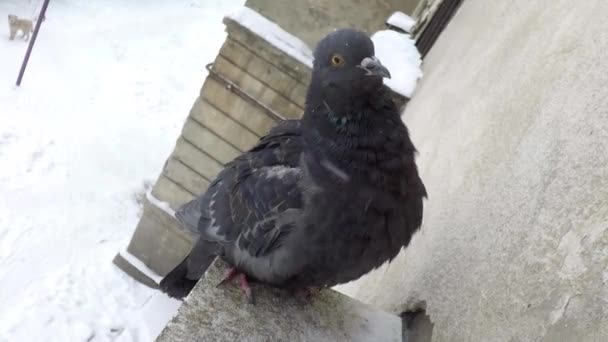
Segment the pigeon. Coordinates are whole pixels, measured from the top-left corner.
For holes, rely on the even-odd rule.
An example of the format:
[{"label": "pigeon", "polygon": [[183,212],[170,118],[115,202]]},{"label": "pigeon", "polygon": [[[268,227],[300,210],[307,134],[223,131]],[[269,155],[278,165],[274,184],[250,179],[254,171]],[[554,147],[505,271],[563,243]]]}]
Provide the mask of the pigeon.
[{"label": "pigeon", "polygon": [[301,119],[281,121],[258,141],[256,145],[227,164],[212,182],[204,194],[185,204],[176,211],[176,219],[187,229],[196,232],[198,239],[185,259],[164,277],[158,288],[173,298],[185,298],[216,257],[224,259],[230,267],[220,285],[237,278],[239,286],[249,301],[254,302],[249,280],[297,291],[325,288],[355,280],[394,258],[410,241],[412,236],[421,226],[426,189],[419,175],[415,161],[416,151],[389,91],[383,84],[383,78],[390,78],[390,73],[374,54],[374,45],[368,35],[355,29],[338,29],[329,34],[316,45],[311,80],[307,92],[304,114]]}]

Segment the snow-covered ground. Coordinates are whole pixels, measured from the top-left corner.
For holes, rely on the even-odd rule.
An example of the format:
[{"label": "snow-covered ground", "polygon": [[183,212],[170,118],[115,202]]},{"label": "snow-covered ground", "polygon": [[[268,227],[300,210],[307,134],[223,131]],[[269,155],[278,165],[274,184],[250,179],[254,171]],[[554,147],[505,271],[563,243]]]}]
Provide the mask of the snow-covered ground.
[{"label": "snow-covered ground", "polygon": [[159,297],[158,292],[137,283],[119,271],[111,262],[115,254],[126,245],[138,221],[139,209],[135,196],[143,191],[143,181],[155,179],[170,151],[206,74],[204,65],[213,60],[224,38],[223,15],[241,5],[243,0],[163,0],[148,1],[90,0],[57,0],[51,2],[21,87],[13,86],[27,45],[24,41],[8,41],[7,14],[32,17],[42,1],[2,0],[0,4],[0,341],[112,341],[122,334],[121,341],[149,341],[155,332],[146,327],[152,318],[145,313],[174,309],[175,304]]}]

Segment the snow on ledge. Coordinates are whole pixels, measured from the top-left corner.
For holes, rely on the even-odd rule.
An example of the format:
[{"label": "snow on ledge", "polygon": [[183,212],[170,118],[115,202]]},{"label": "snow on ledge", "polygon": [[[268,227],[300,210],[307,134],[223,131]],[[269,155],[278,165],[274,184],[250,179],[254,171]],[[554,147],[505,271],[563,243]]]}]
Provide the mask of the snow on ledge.
[{"label": "snow on ledge", "polygon": [[123,258],[134,267],[158,284],[164,278],[159,275],[138,258],[130,253],[125,249],[118,252],[122,258]]},{"label": "snow on ledge", "polygon": [[284,30],[275,23],[269,20],[257,12],[244,6],[231,14],[226,15],[226,17],[236,22],[262,38],[277,48],[304,64],[311,68],[313,64],[313,57],[312,52],[308,46],[303,41]]},{"label": "snow on ledge", "polygon": [[149,202],[156,207],[161,210],[168,214],[170,216],[174,218],[175,218],[175,211],[170,207],[169,203],[162,201],[158,199],[153,195],[151,190],[150,189],[147,193],[146,191],[146,197]]},{"label": "snow on ledge", "polygon": [[411,98],[417,85],[418,81],[423,75],[421,68],[422,61],[420,53],[415,45],[415,41],[407,34],[391,30],[382,30],[373,34],[371,38],[375,47],[375,54],[390,72],[392,77],[384,79],[384,84],[396,92],[408,98]]},{"label": "snow on ledge", "polygon": [[408,33],[411,33],[413,28],[416,24],[416,20],[415,20],[406,14],[402,12],[395,12],[387,19],[386,24],[399,28],[403,30]]}]

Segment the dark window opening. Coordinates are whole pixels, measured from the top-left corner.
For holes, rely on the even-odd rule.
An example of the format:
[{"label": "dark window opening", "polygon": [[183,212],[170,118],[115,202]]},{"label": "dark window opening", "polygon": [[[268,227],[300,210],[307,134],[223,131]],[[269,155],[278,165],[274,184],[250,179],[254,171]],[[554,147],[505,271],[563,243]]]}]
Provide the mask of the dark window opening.
[{"label": "dark window opening", "polygon": [[436,12],[435,12],[424,30],[417,40],[416,45],[421,54],[422,58],[424,58],[431,48],[441,33],[445,28],[463,1],[464,0],[443,0]]}]

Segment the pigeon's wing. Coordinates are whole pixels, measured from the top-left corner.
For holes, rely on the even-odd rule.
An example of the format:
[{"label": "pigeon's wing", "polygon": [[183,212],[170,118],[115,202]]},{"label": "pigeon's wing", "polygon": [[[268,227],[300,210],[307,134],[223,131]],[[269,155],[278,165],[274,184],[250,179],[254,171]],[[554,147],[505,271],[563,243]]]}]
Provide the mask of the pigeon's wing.
[{"label": "pigeon's wing", "polygon": [[249,176],[242,178],[233,189],[233,193],[238,199],[238,205],[232,208],[233,215],[244,219],[238,236],[234,235],[239,249],[247,252],[248,256],[257,257],[266,255],[280,246],[286,236],[295,228],[295,223],[301,212],[303,204],[301,191],[299,185],[302,175],[301,168],[279,165],[255,169]]},{"label": "pigeon's wing", "polygon": [[205,194],[181,207],[175,215],[184,225],[191,226],[195,224],[202,239],[223,244],[239,243],[239,248],[247,250],[250,255],[262,255],[277,247],[293,226],[292,222],[303,205],[298,184],[302,176],[300,161],[303,146],[299,121],[288,120],[281,122],[265,136],[251,149],[227,165],[212,183]]}]

